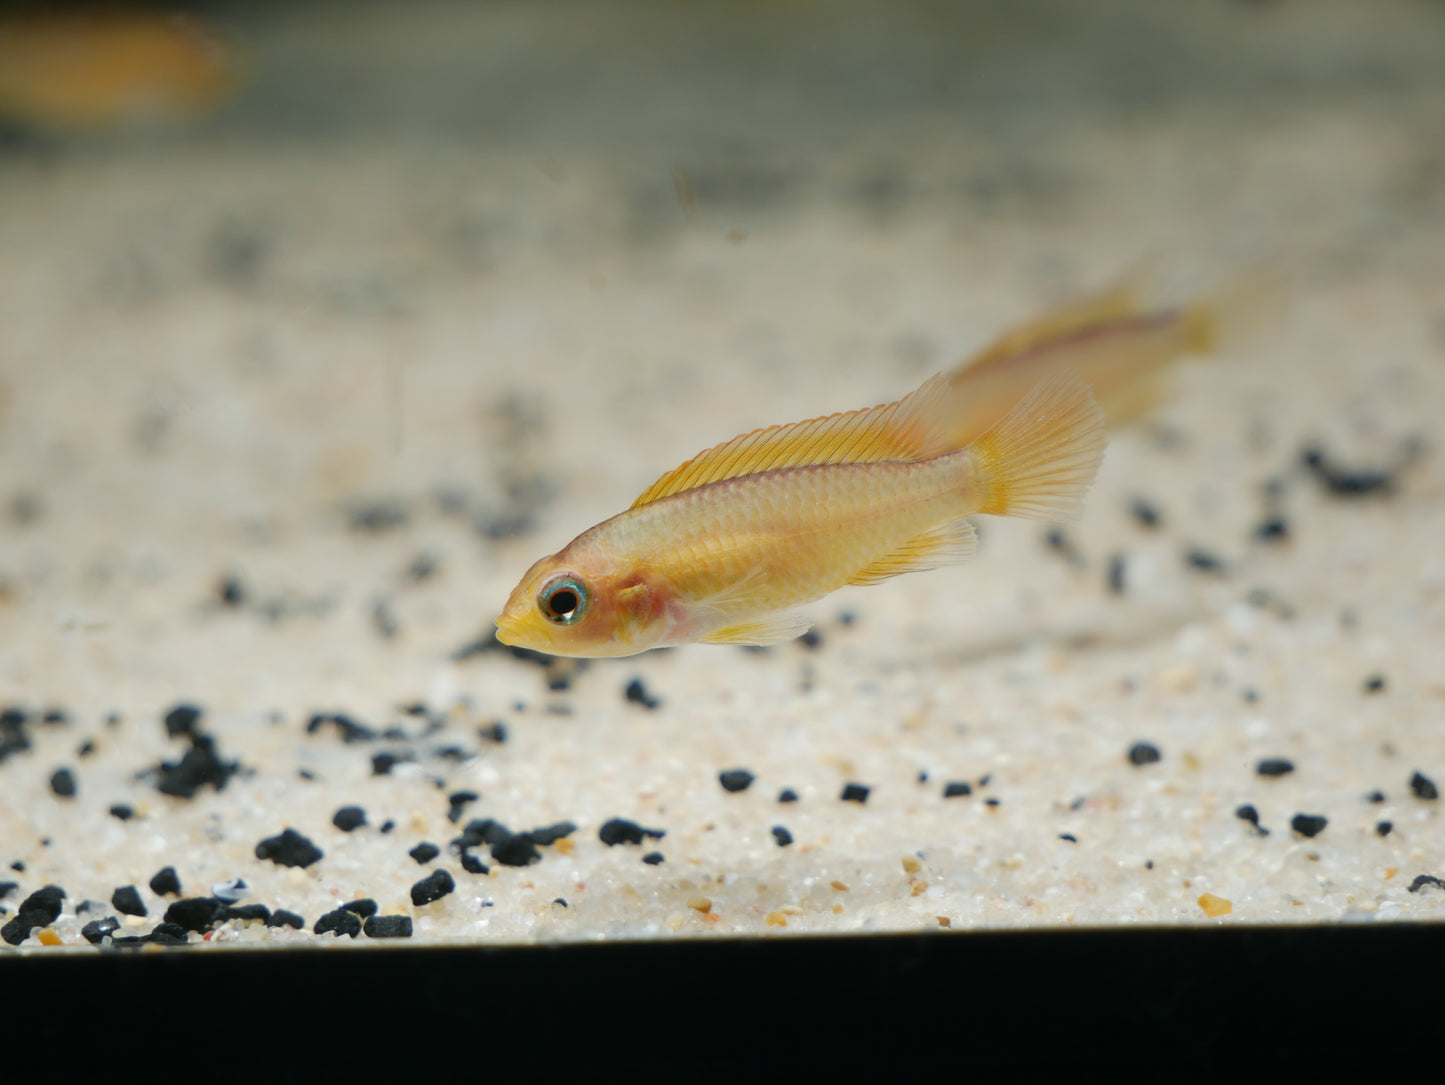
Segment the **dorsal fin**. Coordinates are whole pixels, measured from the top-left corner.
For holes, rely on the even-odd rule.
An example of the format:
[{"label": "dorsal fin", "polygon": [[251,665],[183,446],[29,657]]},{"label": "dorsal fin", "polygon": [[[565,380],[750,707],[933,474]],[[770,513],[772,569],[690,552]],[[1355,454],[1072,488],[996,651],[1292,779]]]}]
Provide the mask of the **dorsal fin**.
[{"label": "dorsal fin", "polygon": [[920,460],[954,450],[944,445],[949,381],[937,375],[904,398],[893,403],[752,431],[710,448],[663,475],[633,502],[634,509],[669,496],[722,480],[781,468],[829,464]]}]

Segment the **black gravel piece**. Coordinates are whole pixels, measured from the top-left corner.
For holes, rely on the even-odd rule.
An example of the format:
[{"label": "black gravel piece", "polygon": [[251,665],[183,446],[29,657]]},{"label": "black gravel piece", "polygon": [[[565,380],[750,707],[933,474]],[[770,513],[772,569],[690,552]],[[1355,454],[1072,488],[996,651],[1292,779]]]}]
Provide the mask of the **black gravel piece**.
[{"label": "black gravel piece", "polygon": [[1235,817],[1248,823],[1261,835],[1269,835],[1269,830],[1261,826],[1257,809],[1251,804],[1244,804],[1237,807],[1234,812]]},{"label": "black gravel piece", "polygon": [[1162,755],[1158,747],[1148,742],[1140,741],[1133,744],[1127,752],[1127,760],[1136,767],[1156,763],[1162,760]]},{"label": "black gravel piece", "polygon": [[1327,818],[1321,815],[1296,814],[1291,820],[1291,827],[1294,832],[1306,838],[1313,838],[1325,829],[1327,823]]},{"label": "black gravel piece", "polygon": [[744,769],[739,768],[724,771],[719,774],[719,780],[723,789],[730,793],[737,793],[747,790],[754,781],[755,775]]},{"label": "black gravel piece", "polygon": [[438,568],[438,561],[435,555],[425,552],[421,552],[416,555],[408,565],[405,574],[408,580],[419,583],[428,579],[436,573]]},{"label": "black gravel piece", "polygon": [[176,869],[172,866],[166,866],[156,873],[150,880],[148,884],[151,892],[158,896],[174,895],[179,896],[181,892],[181,884]]},{"label": "black gravel piece", "polygon": [[1369,793],[1366,797],[1366,801],[1373,804],[1380,804],[1386,802],[1386,796],[1384,792],[1380,790],[1376,790]]},{"label": "black gravel piece", "polygon": [[208,784],[218,791],[223,790],[230,778],[241,770],[238,762],[225,760],[219,755],[213,738],[203,734],[190,735],[192,745],[178,762],[162,762],[156,769],[148,770],[147,775],[153,775],[157,790],[174,798],[192,799],[197,790]]},{"label": "black gravel piece", "polygon": [[31,746],[26,726],[29,718],[27,711],[11,705],[0,711],[0,764],[11,756],[28,750]]},{"label": "black gravel piece", "polygon": [[508,838],[513,835],[509,829],[493,819],[472,819],[464,828],[462,834],[451,841],[450,846],[453,851],[465,850]]},{"label": "black gravel piece", "polygon": [[362,932],[363,924],[362,918],[343,907],[321,915],[313,927],[313,932],[317,934],[333,933],[348,936],[354,939]]},{"label": "black gravel piece", "polygon": [[283,909],[276,909],[265,922],[268,927],[278,928],[284,926],[299,930],[304,929],[305,921],[303,917],[293,912]]},{"label": "black gravel piece", "polygon": [[110,815],[122,821],[129,821],[134,815],[134,811],[132,807],[127,804],[114,804],[109,809]]},{"label": "black gravel piece", "polygon": [[244,922],[258,922],[271,926],[271,910],[266,906],[261,904],[227,907],[225,914],[226,920],[236,920]]},{"label": "black gravel piece", "polygon": [[279,835],[264,839],[256,845],[255,852],[258,859],[270,860],[279,865],[290,867],[307,867],[323,858],[324,853],[309,840],[291,828],[287,828]]},{"label": "black gravel piece", "polygon": [[440,853],[440,849],[435,845],[428,842],[421,842],[407,853],[416,862],[421,865],[427,864],[434,860]]},{"label": "black gravel piece", "polygon": [[505,866],[519,867],[533,864],[541,860],[542,856],[534,842],[524,833],[518,833],[494,842],[491,846],[491,855],[495,861]]},{"label": "black gravel piece", "polygon": [[184,898],[171,904],[167,909],[164,916],[164,922],[174,924],[188,931],[203,933],[226,919],[227,905],[213,897]]},{"label": "black gravel piece", "polygon": [[404,526],[409,520],[410,514],[406,506],[399,500],[392,497],[355,502],[348,511],[348,522],[351,530],[364,533],[383,533]]},{"label": "black gravel piece", "polygon": [[1413,793],[1417,798],[1429,801],[1438,800],[1440,795],[1437,785],[1431,780],[1418,771],[1415,771],[1408,782]]},{"label": "black gravel piece", "polygon": [[412,886],[410,893],[413,904],[419,906],[429,904],[450,894],[455,890],[455,883],[450,873],[444,869],[438,869]]},{"label": "black gravel piece", "polygon": [[49,784],[52,791],[56,796],[64,798],[73,798],[77,792],[77,785],[73,772],[68,768],[63,767],[56,770],[50,777]]},{"label": "black gravel piece", "polygon": [[373,756],[371,760],[373,775],[378,776],[389,775],[396,765],[414,760],[411,754],[392,752],[382,752]]},{"label": "black gravel piece", "polygon": [[1150,529],[1157,528],[1163,520],[1156,506],[1145,498],[1139,497],[1131,501],[1129,507],[1129,514],[1142,526]]},{"label": "black gravel piece", "polygon": [[1047,530],[1043,537],[1044,544],[1051,550],[1058,554],[1071,564],[1081,566],[1085,563],[1085,559],[1075,546],[1071,538],[1062,528],[1052,527]]},{"label": "black gravel piece", "polygon": [[315,735],[325,727],[330,727],[336,731],[343,743],[350,744],[375,740],[377,736],[373,729],[359,723],[344,714],[316,714],[311,717],[306,726],[306,734]]},{"label": "black gravel piece", "polygon": [[840,795],[841,801],[864,804],[867,800],[871,790],[868,786],[852,782],[848,782],[844,787]]},{"label": "black gravel piece", "polygon": [[640,845],[645,838],[662,839],[665,835],[665,830],[644,828],[633,822],[619,818],[612,818],[602,825],[599,831],[599,840],[610,847],[620,844],[631,844]]},{"label": "black gravel piece", "polygon": [[14,917],[0,927],[0,936],[8,945],[18,945],[28,938],[31,931],[35,926],[41,926],[45,924],[28,922],[26,917],[22,914]]},{"label": "black gravel piece", "polygon": [[1445,891],[1445,880],[1431,875],[1421,874],[1414,879],[1407,890],[1412,893],[1418,893],[1427,888],[1433,888],[1438,890]]},{"label": "black gravel piece", "polygon": [[364,919],[368,918],[377,914],[379,907],[376,901],[370,898],[362,898],[340,906],[345,910],[349,911]]},{"label": "black gravel piece", "polygon": [[943,798],[952,798],[968,796],[972,794],[973,789],[969,783],[962,781],[952,781],[945,784],[943,791]]},{"label": "black gravel piece", "polygon": [[1321,447],[1313,446],[1302,451],[1301,461],[1329,495],[1346,499],[1368,496],[1386,496],[1393,491],[1395,483],[1395,472],[1376,469],[1358,469],[1346,468],[1331,460]]},{"label": "black gravel piece", "polygon": [[448,796],[449,809],[446,816],[449,821],[454,824],[459,821],[467,806],[479,800],[481,795],[473,791],[458,791]]},{"label": "black gravel piece", "polygon": [[1107,568],[1106,581],[1108,589],[1112,594],[1121,595],[1127,591],[1127,560],[1124,554],[1117,553],[1110,556]]},{"label": "black gravel piece", "polygon": [[368,938],[410,938],[413,934],[413,920],[407,915],[389,915],[387,916],[372,916],[366,919],[363,925],[363,930]]},{"label": "black gravel piece", "polygon": [[50,926],[60,914],[66,894],[60,886],[48,885],[30,894],[22,903],[16,915],[0,929],[0,935],[9,945],[18,945],[26,939],[34,928]]},{"label": "black gravel piece", "polygon": [[626,686],[624,690],[624,697],[627,702],[638,704],[649,710],[654,710],[661,706],[661,700],[653,696],[647,691],[640,678],[633,678]]},{"label": "black gravel piece", "polygon": [[571,823],[560,823],[556,826],[535,831],[537,836],[530,833],[515,833],[495,819],[475,819],[467,823],[462,835],[449,843],[455,853],[464,854],[470,849],[485,844],[490,846],[493,858],[504,865],[523,866],[539,861],[542,857],[536,846],[538,839],[548,844],[576,829]]},{"label": "black gravel piece", "polygon": [[184,736],[193,737],[198,735],[197,725],[202,715],[202,710],[194,705],[182,704],[171,708],[163,719],[167,736],[173,738]]},{"label": "black gravel piece", "polygon": [[357,806],[345,806],[338,809],[333,816],[332,824],[341,831],[349,833],[367,824],[364,808]]},{"label": "black gravel piece", "polygon": [[558,840],[573,834],[578,828],[576,824],[570,821],[564,821],[545,827],[532,829],[523,835],[539,846],[550,846]]},{"label": "black gravel piece", "polygon": [[42,917],[46,926],[59,917],[66,894],[62,887],[51,884],[33,892],[22,902],[19,909],[20,913],[31,913]]},{"label": "black gravel piece", "polygon": [[772,827],[771,832],[778,846],[783,847],[791,845],[794,839],[791,834],[784,826],[779,825]]},{"label": "black gravel piece", "polygon": [[479,738],[497,745],[506,743],[508,736],[508,731],[505,724],[499,720],[489,724],[478,727]]},{"label": "black gravel piece", "polygon": [[19,887],[18,883],[11,881],[4,881],[0,883],[0,900],[2,900],[18,891]]},{"label": "black gravel piece", "polygon": [[1372,694],[1379,693],[1385,690],[1387,683],[1386,678],[1382,675],[1376,674],[1368,677],[1363,684],[1364,692]]},{"label": "black gravel piece", "polygon": [[463,850],[459,856],[459,862],[465,872],[475,875],[484,875],[489,873],[489,867],[469,851]]},{"label": "black gravel piece", "polygon": [[1253,536],[1258,542],[1275,543],[1282,542],[1288,539],[1290,534],[1288,522],[1282,515],[1270,515],[1263,520],[1253,529]]},{"label": "black gravel piece", "polygon": [[115,915],[87,923],[82,928],[82,936],[91,944],[101,944],[107,935],[111,935],[120,928],[120,921]]},{"label": "black gravel piece", "polygon": [[247,595],[245,586],[238,576],[231,575],[223,578],[217,586],[217,594],[222,604],[228,607],[237,608],[245,603]]},{"label": "black gravel piece", "polygon": [[779,792],[777,801],[780,803],[794,803],[799,801],[799,797],[796,791],[791,788],[786,788]]},{"label": "black gravel piece", "polygon": [[642,857],[642,861],[646,864],[651,865],[659,865],[665,862],[665,858],[661,852],[654,851],[646,854]]},{"label": "black gravel piece", "polygon": [[148,934],[142,936],[126,937],[112,937],[111,944],[116,947],[125,948],[139,948],[150,945],[177,946],[188,944],[187,932],[177,925],[162,922]]},{"label": "black gravel piece", "polygon": [[1375,830],[1376,834],[1382,838],[1388,836],[1393,830],[1393,823],[1388,820],[1382,820],[1376,823]]},{"label": "black gravel piece", "polygon": [[1185,564],[1191,569],[1215,575],[1224,575],[1226,570],[1224,561],[1212,552],[1200,547],[1191,547],[1186,550],[1184,557]]},{"label": "black gravel piece", "polygon": [[142,917],[147,915],[147,910],[136,888],[131,885],[116,888],[112,895],[111,904],[116,910],[123,914]]},{"label": "black gravel piece", "polygon": [[1287,759],[1261,759],[1257,764],[1256,769],[1257,775],[1265,777],[1280,777],[1294,772],[1294,764]]}]

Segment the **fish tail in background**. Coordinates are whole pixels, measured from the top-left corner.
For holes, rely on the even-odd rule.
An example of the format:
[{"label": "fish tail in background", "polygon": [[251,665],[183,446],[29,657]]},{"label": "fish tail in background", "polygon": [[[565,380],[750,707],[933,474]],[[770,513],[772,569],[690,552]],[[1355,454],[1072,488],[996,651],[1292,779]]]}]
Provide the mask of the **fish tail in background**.
[{"label": "fish tail in background", "polygon": [[1084,495],[1098,472],[1106,442],[1101,412],[1083,381],[1073,375],[1058,375],[1042,380],[1004,419],[973,442],[968,449],[973,467],[972,485],[977,488],[980,513],[1050,521],[1072,520],[1081,515]]},{"label": "fish tail in background", "polygon": [[961,407],[950,421],[948,441],[959,448],[971,442],[1028,390],[1049,376],[1072,372],[1089,383],[1110,427],[1136,418],[1167,398],[1163,378],[1169,366],[1180,357],[1201,355],[1228,348],[1279,308],[1281,275],[1267,269],[1232,278],[1224,288],[1188,304],[1173,306],[1148,305],[1140,288],[1128,284],[1055,311],[1010,332],[948,373],[950,391]]}]

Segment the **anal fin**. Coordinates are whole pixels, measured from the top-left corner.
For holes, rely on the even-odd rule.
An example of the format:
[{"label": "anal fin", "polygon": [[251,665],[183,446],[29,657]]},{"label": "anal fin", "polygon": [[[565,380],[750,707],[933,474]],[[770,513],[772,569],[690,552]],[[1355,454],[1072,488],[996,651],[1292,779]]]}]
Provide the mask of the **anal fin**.
[{"label": "anal fin", "polygon": [[964,563],[971,559],[976,549],[976,535],[972,523],[965,517],[944,522],[913,537],[897,549],[857,571],[847,580],[850,585],[864,585],[873,584],[902,574],[933,569],[944,565]]},{"label": "anal fin", "polygon": [[784,612],[756,620],[737,623],[717,629],[700,639],[703,643],[765,646],[795,639],[811,628],[812,623],[804,616],[796,612]]}]

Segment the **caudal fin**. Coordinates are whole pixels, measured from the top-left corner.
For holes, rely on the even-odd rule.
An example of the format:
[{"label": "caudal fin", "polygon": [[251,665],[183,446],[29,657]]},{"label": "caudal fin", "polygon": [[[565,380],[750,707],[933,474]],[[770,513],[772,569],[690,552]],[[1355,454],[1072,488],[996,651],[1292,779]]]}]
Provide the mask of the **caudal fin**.
[{"label": "caudal fin", "polygon": [[1059,522],[1080,516],[1084,497],[1098,470],[1106,443],[1102,414],[1085,382],[1072,375],[1058,375],[1042,380],[1009,414],[970,445],[976,470],[975,480],[981,491],[980,513]]}]

